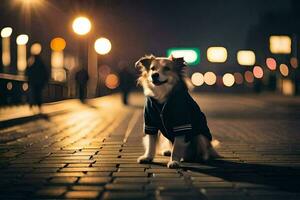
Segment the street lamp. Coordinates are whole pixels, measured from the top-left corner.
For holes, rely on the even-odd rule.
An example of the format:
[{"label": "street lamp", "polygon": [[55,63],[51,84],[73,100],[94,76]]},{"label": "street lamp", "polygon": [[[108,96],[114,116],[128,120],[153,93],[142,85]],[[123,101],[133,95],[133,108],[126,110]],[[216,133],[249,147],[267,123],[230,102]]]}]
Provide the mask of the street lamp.
[{"label": "street lamp", "polygon": [[271,53],[276,54],[290,54],[291,52],[291,48],[292,42],[290,37],[285,35],[281,35],[279,36],[270,36],[269,40],[270,44],[270,49]]},{"label": "street lamp", "polygon": [[106,38],[102,37],[98,39],[97,39],[94,44],[95,51],[99,54],[102,55],[108,54],[110,51],[112,47],[111,42]]},{"label": "street lamp", "polygon": [[80,35],[85,35],[89,33],[91,29],[91,24],[90,20],[86,17],[81,16],[76,18],[75,18],[72,24],[73,31],[77,34]]},{"label": "street lamp", "polygon": [[8,67],[10,65],[11,61],[10,44],[10,37],[12,33],[12,28],[10,27],[6,27],[1,30],[2,44],[2,60],[3,66]]},{"label": "street lamp", "polygon": [[29,39],[28,35],[24,34],[20,34],[16,39],[17,47],[17,65],[18,71],[23,72],[24,72],[27,66],[26,49],[26,45]]},{"label": "street lamp", "polygon": [[226,48],[222,47],[209,47],[207,50],[207,57],[208,61],[215,63],[224,63],[227,59],[227,52]]},{"label": "street lamp", "polygon": [[66,79],[66,74],[64,68],[64,57],[63,50],[64,50],[66,46],[66,42],[63,38],[59,37],[55,37],[57,38],[52,39],[50,45],[52,51],[51,54],[51,76],[53,80],[58,81],[65,81]]}]

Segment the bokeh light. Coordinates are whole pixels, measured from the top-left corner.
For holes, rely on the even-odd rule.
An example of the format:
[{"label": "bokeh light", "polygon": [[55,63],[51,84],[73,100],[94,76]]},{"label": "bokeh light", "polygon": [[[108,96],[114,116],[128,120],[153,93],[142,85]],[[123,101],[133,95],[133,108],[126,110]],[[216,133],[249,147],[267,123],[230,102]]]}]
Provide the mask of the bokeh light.
[{"label": "bokeh light", "polygon": [[27,91],[29,87],[28,84],[29,83],[23,83],[22,86],[23,91]]},{"label": "bokeh light", "polygon": [[208,85],[214,85],[216,82],[217,78],[215,74],[216,73],[210,72],[206,72],[204,75],[204,82]]},{"label": "bokeh light", "polygon": [[37,43],[35,43],[31,46],[30,51],[32,55],[39,55],[41,53],[42,49],[42,48],[41,44]]},{"label": "bokeh light", "polygon": [[208,61],[216,63],[222,63],[226,61],[227,59],[227,52],[226,48],[222,47],[209,47],[207,50],[207,57]]},{"label": "bokeh light", "polygon": [[98,71],[100,78],[105,79],[111,72],[111,70],[109,66],[104,64],[105,65],[100,65]]},{"label": "bokeh light", "polygon": [[12,82],[8,82],[6,85],[6,86],[8,90],[12,90],[13,86]]},{"label": "bokeh light", "polygon": [[246,71],[244,75],[245,77],[246,82],[251,83],[253,83],[254,79],[253,73],[250,71]]},{"label": "bokeh light", "polygon": [[193,84],[193,85],[198,86],[199,86],[203,85],[204,81],[204,77],[202,73],[196,72],[191,76],[191,80]]},{"label": "bokeh light", "polygon": [[10,27],[6,27],[2,29],[1,32],[1,37],[3,38],[10,37],[12,33],[12,28]]},{"label": "bokeh light", "polygon": [[119,79],[117,75],[113,74],[110,74],[106,77],[105,82],[106,87],[108,87],[110,89],[114,89],[118,87],[119,85]]},{"label": "bokeh light", "polygon": [[266,64],[269,69],[273,71],[276,70],[276,66],[277,64],[275,59],[273,58],[267,58],[266,60]]},{"label": "bokeh light", "polygon": [[223,80],[223,84],[228,87],[230,87],[234,85],[235,81],[234,75],[231,74],[231,73],[227,73],[223,75],[223,79],[221,80]]},{"label": "bokeh light", "polygon": [[197,65],[200,61],[200,50],[197,48],[172,48],[167,50],[167,56],[170,57],[171,55],[175,58],[183,57],[185,62],[186,62],[190,65]]},{"label": "bokeh light", "polygon": [[292,67],[296,69],[297,67],[298,69],[298,59],[296,57],[292,57],[290,60],[290,63]]},{"label": "bokeh light", "polygon": [[77,17],[73,22],[72,27],[75,33],[79,35],[84,35],[88,33],[91,29],[91,23],[89,19],[85,17]]},{"label": "bokeh light", "polygon": [[254,65],[256,60],[255,55],[256,54],[252,51],[248,50],[240,50],[239,52],[238,50],[237,56],[237,60],[240,65],[249,66],[250,66]]},{"label": "bokeh light", "polygon": [[287,65],[285,64],[280,64],[279,69],[281,74],[286,77],[287,76],[289,75],[289,69]]},{"label": "bokeh light", "polygon": [[55,37],[57,38],[52,39],[50,43],[50,46],[53,51],[60,51],[64,50],[66,46],[66,42],[63,38],[59,37]]},{"label": "bokeh light", "polygon": [[102,37],[102,38],[97,39],[94,44],[95,51],[99,54],[102,55],[104,55],[110,52],[112,47],[111,42],[106,38]]},{"label": "bokeh light", "polygon": [[278,54],[290,54],[291,52],[291,38],[288,36],[271,36],[269,39],[270,45],[270,49],[271,53]]},{"label": "bokeh light", "polygon": [[24,34],[19,35],[16,39],[16,43],[19,45],[26,45],[29,39],[28,35]]},{"label": "bokeh light", "polygon": [[264,71],[263,71],[262,67],[258,66],[254,66],[253,70],[253,74],[255,78],[261,79],[263,76],[264,75]]},{"label": "bokeh light", "polygon": [[236,72],[235,74],[234,72],[235,83],[239,85],[243,83],[244,79],[242,74],[238,72]]}]

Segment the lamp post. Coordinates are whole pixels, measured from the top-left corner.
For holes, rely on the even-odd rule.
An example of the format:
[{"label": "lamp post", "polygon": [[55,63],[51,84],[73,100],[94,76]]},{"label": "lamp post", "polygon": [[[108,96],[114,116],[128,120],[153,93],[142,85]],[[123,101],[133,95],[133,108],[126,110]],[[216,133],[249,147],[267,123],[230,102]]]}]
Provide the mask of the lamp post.
[{"label": "lamp post", "polygon": [[112,46],[110,40],[106,38],[102,37],[101,37],[97,39],[96,40],[94,44],[94,48],[98,55],[99,55],[97,59],[97,78],[96,95],[98,96],[100,94],[99,91],[100,80],[99,79],[99,66],[98,64],[99,56],[102,56],[108,54],[111,50]]},{"label": "lamp post", "polygon": [[10,27],[6,27],[1,30],[2,44],[2,63],[4,67],[8,67],[11,63],[11,59],[10,44],[10,37],[12,33],[12,28]]},{"label": "lamp post", "polygon": [[90,32],[92,26],[90,21],[87,17],[79,16],[73,20],[72,27],[74,32],[81,37],[80,46],[80,54],[82,55],[81,60],[81,66],[87,68],[87,62],[88,44],[88,40],[85,36]]}]

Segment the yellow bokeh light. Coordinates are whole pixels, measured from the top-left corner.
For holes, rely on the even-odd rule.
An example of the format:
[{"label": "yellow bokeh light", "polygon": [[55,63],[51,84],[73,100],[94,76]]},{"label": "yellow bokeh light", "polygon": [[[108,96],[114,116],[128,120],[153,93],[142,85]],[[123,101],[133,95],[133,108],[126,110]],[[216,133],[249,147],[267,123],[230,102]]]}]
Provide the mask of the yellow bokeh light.
[{"label": "yellow bokeh light", "polygon": [[259,79],[263,77],[264,73],[262,68],[259,66],[255,66],[253,69],[253,73],[254,77]]},{"label": "yellow bokeh light", "polygon": [[29,39],[28,35],[24,34],[19,35],[16,39],[16,41],[17,45],[26,45]]},{"label": "yellow bokeh light", "polygon": [[237,56],[238,63],[241,65],[248,66],[254,65],[256,60],[255,55],[255,53],[253,51],[249,50],[240,50],[242,51],[238,51]]},{"label": "yellow bokeh light", "polygon": [[212,72],[206,72],[204,75],[204,82],[208,85],[213,85],[215,84],[217,79],[216,75]]},{"label": "yellow bokeh light", "polygon": [[279,69],[281,74],[286,77],[287,76],[289,75],[289,70],[287,65],[285,64],[280,64]]},{"label": "yellow bokeh light", "polygon": [[227,59],[227,52],[226,48],[222,47],[209,47],[207,50],[207,57],[208,61],[218,63],[222,63],[226,61]]},{"label": "yellow bokeh light", "polygon": [[119,85],[119,79],[117,75],[113,74],[110,74],[106,77],[105,82],[106,87],[108,87],[110,89],[114,89],[118,87]]},{"label": "yellow bokeh light", "polygon": [[282,93],[285,95],[291,96],[295,94],[295,86],[292,81],[293,80],[286,79],[282,81]]},{"label": "yellow bokeh light", "polygon": [[110,52],[112,47],[111,42],[106,38],[102,37],[102,38],[97,39],[94,44],[94,48],[97,53],[101,55],[104,55]]},{"label": "yellow bokeh light", "polygon": [[66,42],[63,38],[59,37],[52,39],[50,43],[50,46],[53,51],[60,51],[64,50],[66,46]]},{"label": "yellow bokeh light", "polygon": [[223,84],[228,87],[230,87],[234,85],[235,81],[235,80],[234,76],[230,73],[226,73],[226,75],[225,73],[222,79],[223,80]]},{"label": "yellow bokeh light", "polygon": [[3,38],[10,37],[12,33],[12,28],[10,27],[6,27],[2,29],[1,32],[1,37]]},{"label": "yellow bokeh light", "polygon": [[88,33],[91,29],[91,23],[89,19],[85,17],[77,17],[73,22],[72,27],[75,33],[79,35],[84,35]]},{"label": "yellow bokeh light", "polygon": [[183,57],[185,62],[189,63],[193,63],[197,61],[198,60],[198,56],[196,51],[192,50],[184,49],[179,49],[177,50],[173,50],[171,55],[175,58],[178,58]]},{"label": "yellow bokeh light", "polygon": [[30,51],[32,55],[39,55],[41,53],[42,49],[42,48],[41,44],[37,43],[35,43],[31,46]]},{"label": "yellow bokeh light", "polygon": [[196,72],[191,76],[191,80],[193,84],[193,85],[198,86],[199,86],[203,85],[204,81],[204,77],[202,73]]},{"label": "yellow bokeh light", "polygon": [[288,36],[284,36],[285,35],[281,36],[271,36],[269,39],[270,45],[270,49],[271,53],[278,54],[290,54],[291,52],[291,38]]}]

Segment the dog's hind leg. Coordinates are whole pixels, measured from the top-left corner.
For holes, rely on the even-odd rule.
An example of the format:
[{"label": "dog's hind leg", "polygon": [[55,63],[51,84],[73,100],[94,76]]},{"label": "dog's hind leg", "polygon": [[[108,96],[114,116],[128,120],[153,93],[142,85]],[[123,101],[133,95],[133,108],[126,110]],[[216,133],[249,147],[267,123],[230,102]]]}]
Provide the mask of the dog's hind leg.
[{"label": "dog's hind leg", "polygon": [[152,135],[146,134],[143,139],[143,143],[144,145],[145,151],[144,155],[140,156],[137,161],[139,163],[148,163],[152,161],[155,155],[156,149],[156,145],[157,135]]}]

